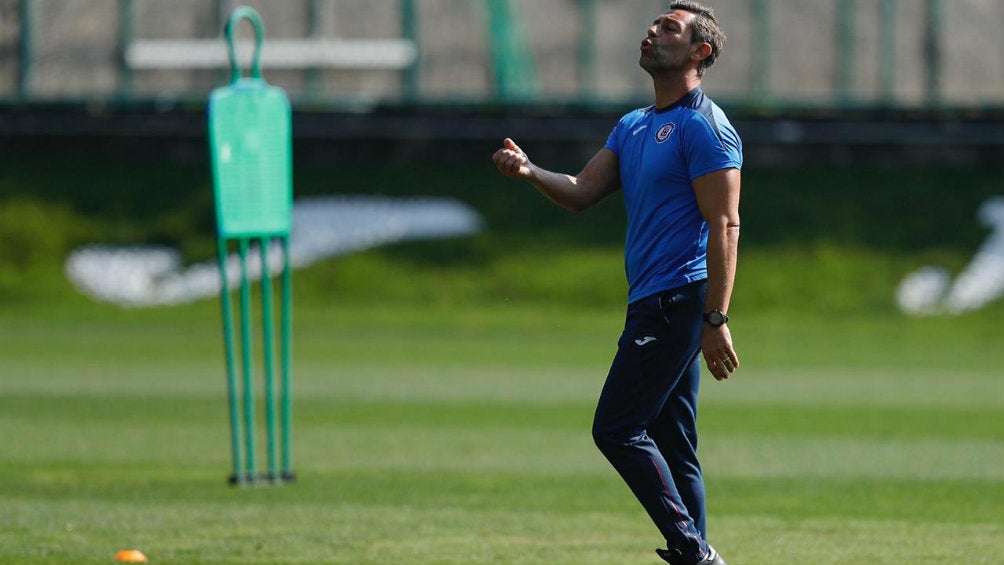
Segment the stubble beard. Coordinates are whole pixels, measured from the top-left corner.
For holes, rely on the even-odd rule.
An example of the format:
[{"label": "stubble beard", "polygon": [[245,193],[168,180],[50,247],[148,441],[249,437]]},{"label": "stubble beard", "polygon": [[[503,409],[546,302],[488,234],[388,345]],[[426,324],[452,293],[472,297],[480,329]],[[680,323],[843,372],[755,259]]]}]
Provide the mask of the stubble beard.
[{"label": "stubble beard", "polygon": [[659,76],[663,76],[682,72],[685,68],[685,61],[675,61],[665,58],[658,58],[655,54],[651,53],[642,53],[639,59],[639,66],[654,78]]}]

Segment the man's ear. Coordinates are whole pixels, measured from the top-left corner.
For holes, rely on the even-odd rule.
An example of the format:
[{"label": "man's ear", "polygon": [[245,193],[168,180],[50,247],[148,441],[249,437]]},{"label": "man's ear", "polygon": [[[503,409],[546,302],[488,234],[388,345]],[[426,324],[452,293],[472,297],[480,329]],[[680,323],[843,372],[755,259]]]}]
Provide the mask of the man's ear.
[{"label": "man's ear", "polygon": [[696,61],[702,61],[711,55],[712,51],[711,44],[704,42],[694,45],[692,52],[692,58]]}]

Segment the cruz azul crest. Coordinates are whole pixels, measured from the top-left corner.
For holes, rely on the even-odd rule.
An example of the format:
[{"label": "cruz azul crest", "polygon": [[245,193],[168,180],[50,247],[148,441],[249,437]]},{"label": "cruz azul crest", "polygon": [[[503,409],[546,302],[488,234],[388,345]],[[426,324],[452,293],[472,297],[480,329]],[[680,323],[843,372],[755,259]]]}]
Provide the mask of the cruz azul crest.
[{"label": "cruz azul crest", "polygon": [[662,143],[669,139],[676,127],[674,123],[671,122],[664,125],[656,131],[656,140],[658,143]]}]

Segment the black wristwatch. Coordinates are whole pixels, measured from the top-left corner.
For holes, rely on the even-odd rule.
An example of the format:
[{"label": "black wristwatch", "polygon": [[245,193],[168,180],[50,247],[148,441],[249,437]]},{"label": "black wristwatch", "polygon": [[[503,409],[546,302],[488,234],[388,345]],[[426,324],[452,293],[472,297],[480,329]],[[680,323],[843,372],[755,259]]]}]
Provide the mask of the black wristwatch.
[{"label": "black wristwatch", "polygon": [[703,314],[703,320],[711,326],[716,328],[725,324],[729,321],[729,317],[724,313],[717,309],[715,309],[709,312]]}]

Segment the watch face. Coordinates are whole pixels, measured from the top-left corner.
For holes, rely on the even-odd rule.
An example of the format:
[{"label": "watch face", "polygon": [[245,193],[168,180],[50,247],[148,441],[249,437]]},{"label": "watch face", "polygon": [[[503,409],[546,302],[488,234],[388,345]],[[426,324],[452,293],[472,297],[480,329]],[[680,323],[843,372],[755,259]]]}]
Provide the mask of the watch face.
[{"label": "watch face", "polygon": [[727,319],[724,314],[717,310],[713,310],[705,315],[705,319],[711,326],[716,327],[720,326],[725,323]]}]

